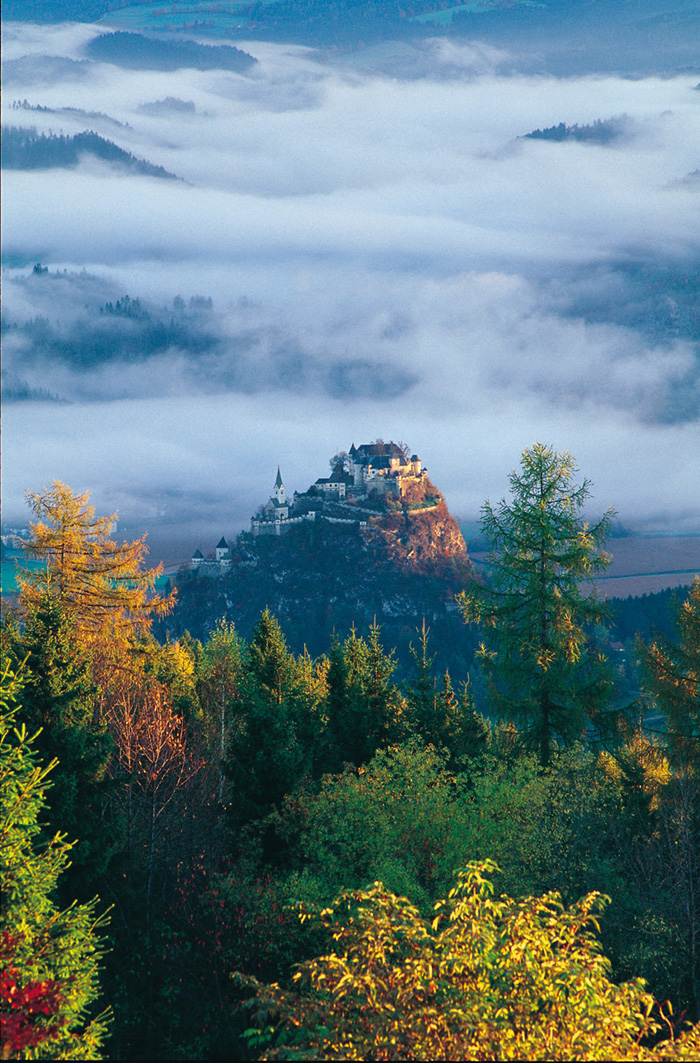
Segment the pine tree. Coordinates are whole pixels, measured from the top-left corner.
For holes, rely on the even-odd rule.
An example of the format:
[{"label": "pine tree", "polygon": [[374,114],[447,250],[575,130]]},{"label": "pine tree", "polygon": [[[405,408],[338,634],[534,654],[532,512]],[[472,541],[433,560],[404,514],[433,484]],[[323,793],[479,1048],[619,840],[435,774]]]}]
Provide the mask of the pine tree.
[{"label": "pine tree", "polygon": [[639,645],[647,685],[666,720],[668,749],[674,773],[658,795],[654,840],[657,880],[664,907],[672,912],[670,923],[679,929],[673,958],[676,976],[682,980],[686,998],[692,999],[695,1015],[700,1014],[700,894],[697,887],[700,877],[700,578],[695,577],[688,596],[677,608],[676,622],[677,640],[659,638],[647,647]]},{"label": "pine tree", "polygon": [[453,687],[449,671],[445,671],[440,688],[433,673],[434,656],[428,654],[429,630],[423,620],[418,650],[411,646],[411,653],[415,662],[416,676],[405,687],[408,715],[412,729],[427,743],[446,748],[450,755],[451,764],[456,766],[456,761],[477,756],[486,750],[489,730],[487,722],[475,707],[469,684],[464,684],[461,694],[457,695]]},{"label": "pine tree", "polygon": [[39,766],[34,745],[24,726],[17,728],[17,710],[9,704],[18,694],[19,684],[7,670],[0,680],[0,868],[3,902],[0,918],[0,950],[4,967],[0,985],[0,1010],[2,1021],[2,1058],[97,1059],[108,1029],[109,1019],[107,1012],[91,1018],[99,991],[99,961],[104,949],[100,932],[105,916],[97,917],[98,899],[60,911],[54,900],[58,880],[68,865],[71,845],[58,833],[45,845],[39,841],[49,773],[55,768],[55,761],[44,767]]},{"label": "pine tree", "polygon": [[554,740],[569,742],[581,737],[589,722],[602,728],[611,686],[609,668],[591,640],[592,627],[605,619],[606,609],[594,594],[582,589],[611,559],[601,550],[615,513],[610,509],[591,527],[582,519],[581,512],[589,496],[590,482],[573,483],[577,468],[571,455],[537,443],[522,454],[521,471],[510,474],[513,502],[502,500],[494,509],[487,500],[482,509],[481,526],[491,545],[486,582],[473,584],[461,597],[461,609],[467,622],[482,622],[492,629],[492,649],[482,644],[479,653],[490,684],[491,702],[499,715],[523,725],[527,742],[538,747],[541,765],[548,765]]},{"label": "pine tree", "polygon": [[264,816],[284,795],[292,790],[303,775],[307,757],[298,740],[293,713],[289,709],[296,682],[296,665],[275,617],[266,608],[256,625],[251,642],[244,656],[239,705],[235,708],[235,723],[231,731],[227,760],[227,774],[231,780],[232,800],[230,808],[234,825],[239,826]]},{"label": "pine tree", "polygon": [[47,598],[41,605],[29,611],[22,634],[15,633],[12,648],[13,665],[21,670],[23,690],[20,718],[36,736],[35,749],[45,762],[58,759],[43,811],[44,835],[50,837],[60,830],[74,843],[69,871],[63,877],[62,890],[72,896],[88,897],[94,894],[95,880],[105,869],[110,853],[109,837],[102,818],[102,807],[107,791],[106,774],[112,747],[105,728],[96,717],[95,689],[90,680],[86,663],[81,654],[74,623],[57,601]]},{"label": "pine tree", "polygon": [[660,637],[647,647],[640,643],[640,653],[648,687],[666,718],[669,745],[677,761],[689,766],[695,765],[700,773],[700,579],[696,575],[687,598],[678,608],[676,620],[677,641]]},{"label": "pine tree", "polygon": [[400,740],[406,736],[405,701],[397,687],[391,681],[396,665],[392,652],[385,654],[380,642],[380,627],[373,624],[367,641],[353,630],[344,643],[334,642],[330,653],[327,677],[328,689],[327,728],[328,762],[329,770],[340,770],[345,762],[358,766],[368,762],[377,750]]}]

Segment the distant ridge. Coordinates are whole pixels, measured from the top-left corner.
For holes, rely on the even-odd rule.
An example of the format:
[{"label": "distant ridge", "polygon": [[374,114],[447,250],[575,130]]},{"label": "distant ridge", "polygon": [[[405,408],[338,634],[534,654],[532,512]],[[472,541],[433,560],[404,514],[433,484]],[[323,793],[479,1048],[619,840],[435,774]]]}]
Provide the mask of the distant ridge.
[{"label": "distant ridge", "polygon": [[108,62],[131,69],[153,69],[169,71],[187,67],[202,70],[218,69],[240,72],[247,70],[258,62],[255,58],[241,50],[229,45],[203,45],[190,40],[177,41],[148,37],[141,34],[118,31],[113,33],[103,34],[91,40],[86,47],[87,54],[94,60]]},{"label": "distant ridge", "polygon": [[59,135],[39,133],[35,127],[24,127],[2,126],[2,168],[28,170],[77,166],[82,155],[89,154],[106,162],[117,165],[132,174],[176,180],[181,180],[162,167],[138,158],[109,140],[92,131],[88,131],[72,135]]},{"label": "distant ridge", "polygon": [[540,139],[560,142],[570,140],[607,144],[627,134],[630,129],[630,120],[625,115],[604,120],[598,119],[589,124],[568,126],[562,122],[555,126],[538,129],[524,135],[523,139]]}]

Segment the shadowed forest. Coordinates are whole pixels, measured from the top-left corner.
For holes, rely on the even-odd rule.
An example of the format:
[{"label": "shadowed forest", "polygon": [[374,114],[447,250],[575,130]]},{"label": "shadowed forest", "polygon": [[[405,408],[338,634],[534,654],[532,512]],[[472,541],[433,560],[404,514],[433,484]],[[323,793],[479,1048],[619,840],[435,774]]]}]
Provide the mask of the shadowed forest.
[{"label": "shadowed forest", "polygon": [[[700,13],[696,0],[261,0],[5,0],[3,7],[3,578],[0,665],[2,1059],[227,1060],[700,1059],[700,577],[681,589],[610,604],[601,595],[684,584],[697,571],[700,393],[700,264],[697,231]],[[417,485],[396,480],[356,497],[333,478],[341,447],[382,432],[411,441],[430,464]],[[260,500],[277,467],[295,501]],[[332,474],[299,495],[332,449]],[[570,455],[570,445],[597,486],[595,502]],[[148,561],[144,529],[172,579]]]},{"label": "shadowed forest", "polygon": [[698,1016],[700,800],[698,789],[700,582],[677,607],[671,634],[636,643],[644,691],[622,710],[615,698],[615,673],[592,634],[605,620],[605,605],[576,589],[585,572],[603,569],[610,514],[585,529],[578,515],[588,492],[569,458],[539,444],[524,453],[520,472],[512,475],[513,502],[484,507],[482,528],[497,553],[485,579],[468,582],[459,609],[482,639],[483,696],[435,671],[429,630],[416,631],[411,675],[396,683],[396,661],[378,626],[334,641],[318,657],[290,652],[275,616],[264,610],[247,641],[224,620],[205,638],[158,642],[150,630],[175,602],[153,591],[157,570],[144,570],[145,542],[113,543],[111,517],[97,518],[88,500],[61,484],[28,497],[36,518],[25,550],[47,566],[25,571],[18,599],[3,620],[2,799],[12,828],[4,859],[3,949],[18,1000],[4,1035],[11,1054],[30,1048],[46,1058],[174,1059],[315,1058],[534,1058],[548,1047],[568,1058],[691,1059],[699,1032],[682,1033]]}]

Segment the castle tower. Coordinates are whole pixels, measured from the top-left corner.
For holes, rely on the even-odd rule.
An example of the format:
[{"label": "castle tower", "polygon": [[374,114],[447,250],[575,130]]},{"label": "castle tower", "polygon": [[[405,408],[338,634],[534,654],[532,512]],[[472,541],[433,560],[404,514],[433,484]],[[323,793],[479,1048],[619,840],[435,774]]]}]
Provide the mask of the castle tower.
[{"label": "castle tower", "polygon": [[278,465],[277,474],[274,487],[274,492],[273,496],[280,505],[286,505],[285,488],[281,476],[280,470]]}]

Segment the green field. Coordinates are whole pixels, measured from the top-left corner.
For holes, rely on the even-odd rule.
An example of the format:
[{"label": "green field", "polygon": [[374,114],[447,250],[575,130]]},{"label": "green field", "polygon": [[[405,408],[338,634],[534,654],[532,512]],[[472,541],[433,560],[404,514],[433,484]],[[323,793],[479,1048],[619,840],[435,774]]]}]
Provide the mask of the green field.
[{"label": "green field", "polygon": [[[213,0],[193,0],[193,2],[166,5],[140,4],[111,12],[100,20],[120,29],[133,31],[144,30],[159,30],[170,31],[188,29],[207,34],[225,36],[233,31],[242,29],[250,24],[249,14],[251,7],[249,0],[224,0],[220,2]],[[267,0],[268,4],[277,0]]]},{"label": "green field", "polygon": [[[34,572],[44,567],[44,562],[26,560],[19,553],[8,556],[6,551],[0,567],[0,591],[3,596],[9,596],[15,594],[18,589],[17,577],[18,563],[24,568]],[[166,589],[170,576],[163,574],[156,581],[156,589],[161,592]]]},{"label": "green field", "polygon": [[[133,31],[194,31],[203,35],[224,36],[256,26],[263,30],[265,26],[265,10],[280,0],[266,0],[263,10],[246,0],[187,0],[183,2],[164,4],[142,3],[109,12],[100,21],[118,29]],[[461,13],[484,13],[505,7],[521,6],[544,8],[546,3],[535,0],[511,0],[506,4],[501,0],[466,0],[462,3],[410,16],[406,21],[420,24],[446,27],[451,24],[454,16]],[[318,13],[300,1],[296,15],[303,21],[316,21]]]},{"label": "green field", "polygon": [[[494,9],[503,6],[498,0],[466,0],[466,2],[437,10],[410,17],[410,21],[425,24],[430,22],[445,25],[451,25],[454,15],[461,13],[483,13]],[[540,3],[535,0],[516,0],[517,6],[537,7],[542,8],[546,7],[546,3]]]}]

